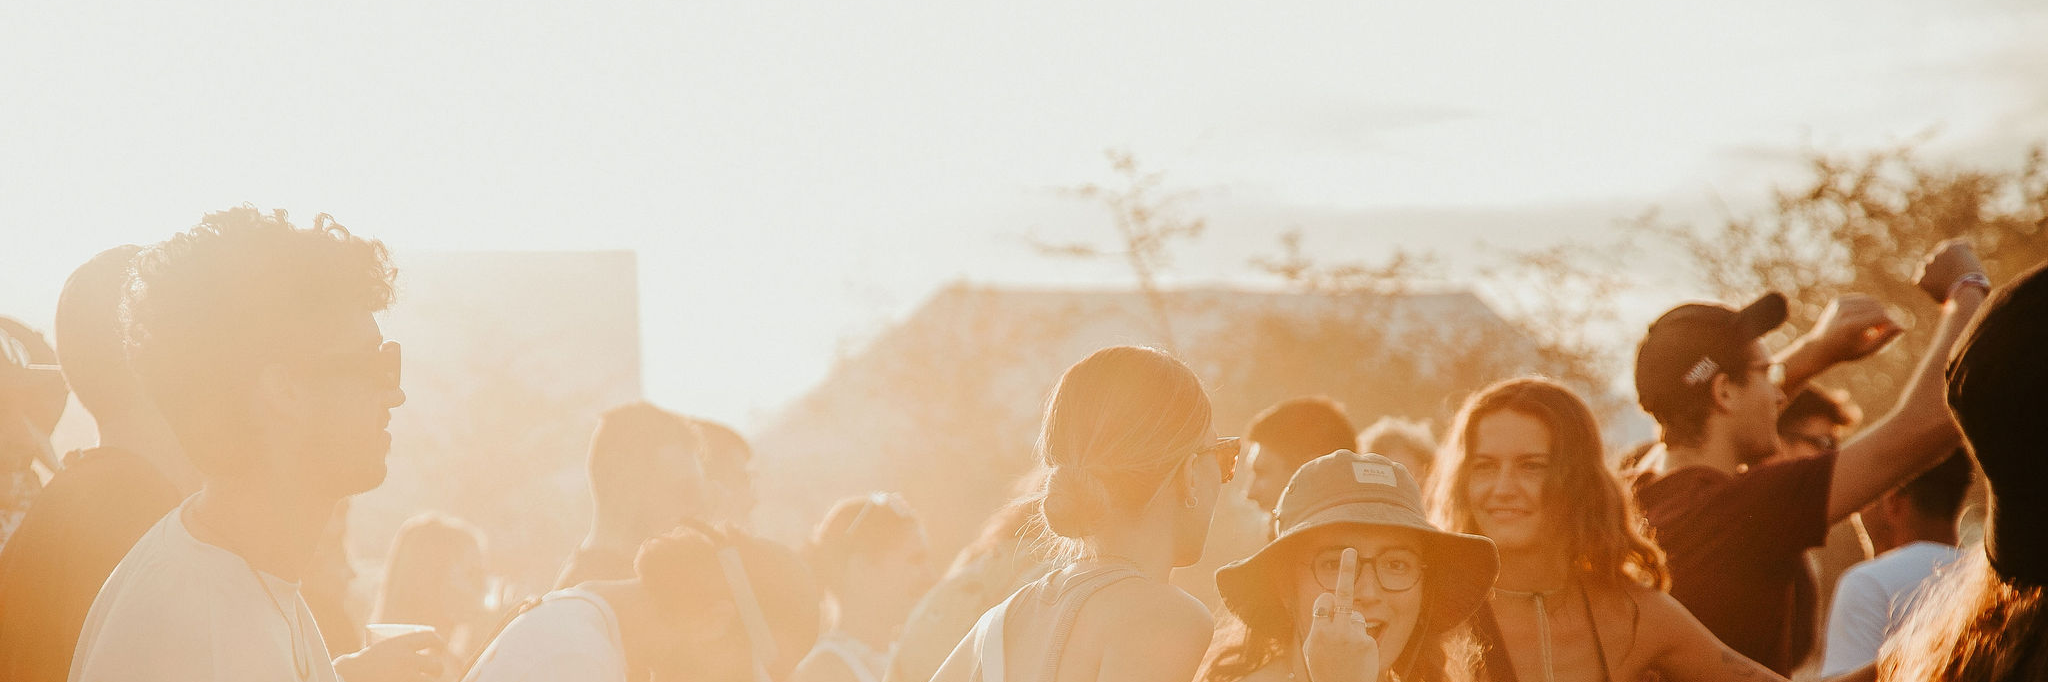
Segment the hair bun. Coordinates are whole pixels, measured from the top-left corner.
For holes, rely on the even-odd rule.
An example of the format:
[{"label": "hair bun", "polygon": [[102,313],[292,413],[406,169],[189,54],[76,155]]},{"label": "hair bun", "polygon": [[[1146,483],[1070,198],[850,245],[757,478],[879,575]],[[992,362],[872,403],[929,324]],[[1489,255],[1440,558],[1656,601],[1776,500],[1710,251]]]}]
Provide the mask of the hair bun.
[{"label": "hair bun", "polygon": [[1069,466],[1054,466],[1048,476],[1042,503],[1042,513],[1048,529],[1059,536],[1077,539],[1089,536],[1096,532],[1109,503],[1108,492],[1100,479],[1084,470]]}]

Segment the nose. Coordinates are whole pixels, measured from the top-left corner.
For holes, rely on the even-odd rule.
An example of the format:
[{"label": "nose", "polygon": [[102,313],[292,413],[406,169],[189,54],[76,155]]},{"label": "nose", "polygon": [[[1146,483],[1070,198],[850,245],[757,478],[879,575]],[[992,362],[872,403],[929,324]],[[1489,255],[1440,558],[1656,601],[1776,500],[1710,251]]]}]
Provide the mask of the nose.
[{"label": "nose", "polygon": [[1361,562],[1358,575],[1354,583],[1353,598],[1355,602],[1363,604],[1375,604],[1383,597],[1376,574],[1376,566],[1369,563]]},{"label": "nose", "polygon": [[402,388],[392,388],[386,391],[385,401],[387,408],[395,408],[401,406],[406,402],[407,398],[406,394]]}]

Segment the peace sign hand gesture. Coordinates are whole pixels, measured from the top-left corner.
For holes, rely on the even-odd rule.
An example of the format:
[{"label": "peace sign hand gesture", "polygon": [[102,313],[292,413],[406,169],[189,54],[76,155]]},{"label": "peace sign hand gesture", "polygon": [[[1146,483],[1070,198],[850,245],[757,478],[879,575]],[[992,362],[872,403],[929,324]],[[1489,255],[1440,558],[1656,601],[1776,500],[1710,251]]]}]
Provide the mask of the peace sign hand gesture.
[{"label": "peace sign hand gesture", "polygon": [[1314,682],[1370,682],[1378,678],[1381,669],[1378,643],[1369,635],[1364,616],[1353,610],[1355,584],[1358,571],[1357,549],[1347,548],[1342,553],[1335,589],[1317,597],[1312,614],[1313,618],[1303,645],[1302,655],[1308,669],[1308,678]]}]

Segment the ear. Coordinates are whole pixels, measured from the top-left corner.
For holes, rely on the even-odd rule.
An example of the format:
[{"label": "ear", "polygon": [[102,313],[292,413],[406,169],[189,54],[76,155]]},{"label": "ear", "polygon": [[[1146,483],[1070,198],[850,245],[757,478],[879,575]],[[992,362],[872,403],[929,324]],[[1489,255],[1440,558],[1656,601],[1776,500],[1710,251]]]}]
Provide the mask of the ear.
[{"label": "ear", "polygon": [[1737,388],[1733,383],[1729,375],[1725,373],[1719,373],[1714,375],[1710,381],[1710,396],[1713,401],[1713,411],[1720,412],[1731,412],[1736,399]]}]

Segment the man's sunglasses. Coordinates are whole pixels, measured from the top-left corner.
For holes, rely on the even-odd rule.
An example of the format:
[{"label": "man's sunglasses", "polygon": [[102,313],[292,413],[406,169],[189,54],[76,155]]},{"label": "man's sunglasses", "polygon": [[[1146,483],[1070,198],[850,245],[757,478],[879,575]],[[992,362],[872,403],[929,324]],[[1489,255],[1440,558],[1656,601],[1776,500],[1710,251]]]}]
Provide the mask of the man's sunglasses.
[{"label": "man's sunglasses", "polygon": [[1222,437],[1212,444],[1195,452],[1193,457],[1215,456],[1221,477],[1221,482],[1226,484],[1231,482],[1234,478],[1236,466],[1242,449],[1242,440],[1238,437]]},{"label": "man's sunglasses", "polygon": [[398,390],[401,386],[401,375],[402,361],[400,344],[395,341],[384,341],[376,350],[331,353],[312,360],[308,364],[335,376],[358,377],[371,381],[377,388],[385,390]]}]

